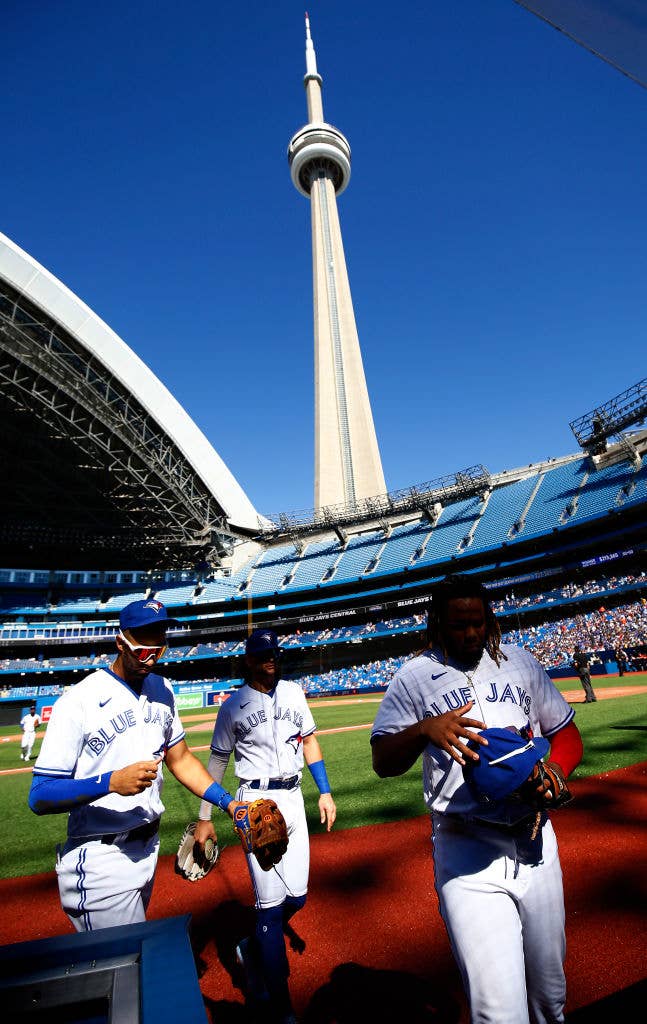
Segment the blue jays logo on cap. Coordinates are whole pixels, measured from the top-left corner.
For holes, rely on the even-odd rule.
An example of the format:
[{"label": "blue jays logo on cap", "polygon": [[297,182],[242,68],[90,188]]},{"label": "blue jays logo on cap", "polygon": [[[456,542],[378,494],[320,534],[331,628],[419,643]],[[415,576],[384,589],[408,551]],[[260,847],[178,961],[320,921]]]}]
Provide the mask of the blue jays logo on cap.
[{"label": "blue jays logo on cap", "polygon": [[479,762],[470,761],[463,766],[463,773],[466,783],[477,799],[487,802],[501,800],[513,793],[529,777],[535,764],[547,754],[550,747],[549,741],[542,737],[531,737],[521,734],[514,728],[488,728],[479,734],[488,741],[487,747],[470,740],[468,746],[479,754]]},{"label": "blue jays logo on cap", "polygon": [[165,606],[157,600],[138,600],[130,603],[122,609],[119,619],[120,630],[130,630],[156,623],[162,623],[166,626],[172,626],[178,624],[178,620],[169,617]]},{"label": "blue jays logo on cap", "polygon": [[278,654],[281,650],[277,635],[274,631],[265,629],[256,629],[250,635],[247,640],[245,649],[247,654],[259,654],[268,651],[272,651]]}]

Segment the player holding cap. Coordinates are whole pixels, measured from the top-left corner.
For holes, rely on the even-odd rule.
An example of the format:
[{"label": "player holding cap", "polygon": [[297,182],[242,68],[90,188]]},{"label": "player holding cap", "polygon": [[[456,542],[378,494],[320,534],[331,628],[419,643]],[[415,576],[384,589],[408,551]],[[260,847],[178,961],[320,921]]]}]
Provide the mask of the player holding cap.
[{"label": "player holding cap", "polygon": [[[472,1024],[555,1024],[563,1021],[566,990],[563,964],[565,952],[563,888],[555,834],[545,812],[536,806],[554,807],[560,783],[582,759],[582,744],[571,709],[537,661],[526,650],[500,644],[501,633],[484,588],[474,578],[450,576],[434,587],[428,622],[429,648],[397,671],[378,711],[372,731],[373,767],[380,777],[403,775],[422,753],[424,795],[432,820],[435,880],[441,912],[469,999]],[[529,802],[510,790],[504,776],[510,772],[516,786],[548,748],[550,739],[550,763],[546,766],[551,782],[537,776]],[[486,737],[474,731],[492,728],[493,758]],[[486,787],[480,794],[476,782]]]},{"label": "player holding cap", "polygon": [[35,731],[41,723],[41,719],[36,712],[36,704],[32,704],[29,711],[21,720],[20,724],[22,729],[21,746],[21,760],[28,761],[30,760],[33,747],[35,740]]},{"label": "player holding cap", "polygon": [[[291,918],[306,902],[309,868],[309,838],[301,786],[304,757],[320,792],[319,803],[320,819],[329,832],[337,816],[319,743],[315,736],[315,723],[299,683],[280,679],[280,648],[276,634],[267,628],[252,631],[246,643],[247,682],[227,700],[218,713],[213,735],[208,769],[215,780],[221,784],[232,750],[235,758],[235,771],[240,783],[236,796],[237,801],[248,802],[264,796],[275,801],[286,820],[289,840],[287,851],[271,870],[262,870],[254,856],[248,854],[247,861],[256,899],[256,935],[240,944],[239,953],[248,973],[248,1005],[254,1010],[255,1003],[268,1004],[271,1019],[283,1024],[294,1020],[288,985],[289,970],[283,932]],[[200,807],[200,822],[194,835],[201,844],[212,834],[211,806],[208,795]]]},{"label": "player holding cap", "polygon": [[[158,600],[142,600],[129,603],[121,612],[116,640],[117,656],[110,669],[97,669],[74,686],[56,702],[36,764],[28,803],[35,814],[69,812],[67,842],[58,851],[56,868],[62,905],[78,932],[144,921],[152,890],[159,847],[159,827],[162,811],[163,761],[181,784],[200,797],[208,793],[215,802],[224,791],[214,785],[203,764],[188,750],[171,686],[152,670],[166,650],[166,628],[176,624]],[[229,798],[226,809],[231,815],[237,805]]]}]

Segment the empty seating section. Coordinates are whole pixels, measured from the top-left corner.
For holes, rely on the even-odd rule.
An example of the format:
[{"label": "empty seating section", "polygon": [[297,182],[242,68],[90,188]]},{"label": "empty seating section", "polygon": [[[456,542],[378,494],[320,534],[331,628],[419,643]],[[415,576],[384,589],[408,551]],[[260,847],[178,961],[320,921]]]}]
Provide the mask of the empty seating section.
[{"label": "empty seating section", "polygon": [[368,564],[374,559],[384,543],[384,534],[381,530],[352,537],[348,543],[337,566],[333,579],[336,582],[347,580],[361,576],[366,569]]},{"label": "empty seating section", "polygon": [[292,569],[297,556],[293,545],[289,544],[271,548],[262,554],[255,566],[251,581],[251,588],[254,593],[271,593],[277,591],[282,585],[286,577]]},{"label": "empty seating section", "polygon": [[562,525],[561,516],[578,491],[584,475],[591,467],[587,459],[581,458],[545,471],[543,479],[528,511],[523,528],[517,536],[520,539],[549,531]]},{"label": "empty seating section", "polygon": [[169,607],[177,607],[192,603],[196,586],[196,581],[191,583],[173,587],[162,588],[155,591],[155,598],[164,604]]},{"label": "empty seating section", "polygon": [[112,596],[104,603],[99,606],[99,610],[103,611],[107,613],[119,611],[132,601],[143,600],[146,596],[146,592],[142,592],[123,594]]},{"label": "empty seating section", "polygon": [[198,604],[205,604],[212,602],[226,600],[237,596],[240,584],[247,578],[250,570],[250,564],[246,563],[244,567],[229,577],[219,577],[204,583],[204,587],[196,602]]},{"label": "empty seating section", "polygon": [[393,529],[392,534],[388,539],[377,568],[377,572],[382,573],[386,572],[397,571],[409,565],[412,557],[431,532],[429,521],[425,520],[404,524]]},{"label": "empty seating section", "polygon": [[455,503],[444,508],[438,521],[432,532],[431,537],[424,553],[417,565],[439,561],[457,553],[458,545],[469,532],[481,509],[481,502],[476,496],[469,499]]},{"label": "empty seating section", "polygon": [[295,589],[301,587],[315,586],[320,582],[326,570],[332,566],[341,553],[339,541],[329,539],[312,543],[306,547],[302,556],[297,565],[290,589]]},{"label": "empty seating section", "polygon": [[646,501],[647,495],[647,453],[643,458],[641,468],[636,472],[632,472],[629,476],[627,483],[635,483],[635,487],[631,491],[631,492],[623,501],[623,507],[634,502]]},{"label": "empty seating section", "polygon": [[474,550],[485,549],[497,546],[507,539],[511,527],[518,521],[524,510],[537,480],[537,474],[508,484],[495,487],[490,495],[486,508],[475,530],[471,547]]},{"label": "empty seating section", "polygon": [[81,615],[94,613],[99,607],[98,597],[86,597],[74,599],[61,600],[51,609],[58,614],[68,614]]},{"label": "empty seating section", "polygon": [[[351,535],[344,548],[335,534],[306,544],[301,555],[290,542],[259,550],[234,573],[202,583],[196,596],[196,580],[161,583],[153,595],[171,608],[199,608],[245,596],[240,586],[249,580],[249,592],[257,596],[354,581],[371,571],[381,578],[380,586],[389,587],[388,574],[394,574],[394,586],[398,586],[397,575],[410,567],[431,566],[448,561],[466,551],[472,554],[537,536],[647,501],[647,454],[638,470],[629,460],[596,470],[590,458],[581,455],[562,463],[527,469],[530,475],[510,483],[497,483],[485,506],[477,495],[444,507],[434,528],[423,518],[394,527],[389,537],[382,528]],[[107,596],[100,583],[92,597],[90,587],[81,595],[78,586],[60,587],[57,605],[47,604],[48,592],[39,578],[31,593],[21,579],[14,591],[7,589],[1,596],[0,607],[10,615],[44,619],[41,627],[62,630],[65,615],[92,626],[92,616],[97,614],[113,625],[123,607],[131,601],[144,599],[148,591],[141,589],[144,581],[133,572],[113,585],[128,588],[127,577],[133,576],[132,590]],[[471,534],[471,544],[465,549],[461,543]],[[420,559],[412,560],[420,548],[425,547]],[[510,536],[511,529],[519,522],[521,528]],[[6,629],[19,624],[6,622]]]},{"label": "empty seating section", "polygon": [[591,472],[584,487],[577,494],[577,505],[573,513],[567,517],[566,523],[572,522],[603,514],[618,507],[616,499],[623,486],[628,483],[630,466],[628,462],[615,465]]}]

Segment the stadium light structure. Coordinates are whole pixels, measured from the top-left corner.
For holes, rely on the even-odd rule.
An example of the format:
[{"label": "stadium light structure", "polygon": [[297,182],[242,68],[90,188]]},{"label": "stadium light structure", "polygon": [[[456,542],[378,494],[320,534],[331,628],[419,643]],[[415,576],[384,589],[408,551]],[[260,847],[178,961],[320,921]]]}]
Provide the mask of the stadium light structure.
[{"label": "stadium light structure", "polygon": [[583,450],[592,455],[600,455],[606,450],[608,438],[622,436],[624,430],[642,423],[647,417],[647,377],[600,406],[570,422],[570,428]]},{"label": "stadium light structure", "polygon": [[322,508],[267,516],[268,524],[259,535],[258,540],[273,541],[284,538],[292,539],[324,530],[333,530],[339,534],[341,527],[368,522],[387,523],[393,515],[412,512],[420,512],[428,516],[435,505],[444,506],[475,495],[481,495],[490,490],[492,485],[491,473],[483,466],[478,464],[464,470],[407,488],[364,499],[356,503],[335,505]]}]

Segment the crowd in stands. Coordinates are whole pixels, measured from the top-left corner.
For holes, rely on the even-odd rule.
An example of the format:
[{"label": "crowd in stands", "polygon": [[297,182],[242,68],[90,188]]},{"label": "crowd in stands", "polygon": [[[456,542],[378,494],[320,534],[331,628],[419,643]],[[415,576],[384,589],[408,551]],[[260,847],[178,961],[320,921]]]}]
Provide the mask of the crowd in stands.
[{"label": "crowd in stands", "polygon": [[[647,596],[610,610],[602,604],[593,611],[506,632],[503,637],[504,642],[527,647],[548,670],[562,670],[572,665],[573,650],[576,644],[599,660],[613,660],[613,652],[621,647],[627,650],[629,671],[647,667],[639,648],[647,648]],[[298,678],[308,693],[314,695],[330,690],[358,691],[383,688],[405,658],[389,658]],[[283,646],[288,649],[339,642],[357,642],[373,635],[387,635],[397,632],[423,632],[427,615],[418,614],[366,624],[355,624],[331,629],[295,632],[281,638]],[[98,654],[90,652],[86,657],[61,657],[0,660],[0,671],[9,672],[55,671],[60,668],[74,668],[78,671],[111,666],[115,653]],[[190,658],[224,657],[243,653],[244,639],[199,644],[172,649],[164,660],[171,663]],[[645,582],[644,574],[637,577],[612,577],[579,585],[576,593],[572,584],[560,589],[561,598],[608,592],[621,586]],[[58,694],[63,688],[56,683],[44,686],[1,687],[0,697],[15,699]],[[529,603],[538,604],[537,597],[546,598],[545,592],[528,599]]]},{"label": "crowd in stands", "polygon": [[647,599],[643,598],[637,602],[612,609],[600,608],[585,614],[580,614],[551,623],[546,623],[519,630],[513,630],[505,635],[506,641],[529,649],[547,669],[564,667],[572,663],[572,656],[575,645],[579,644],[583,650],[598,656],[603,652],[613,651],[621,647],[626,650],[647,645]]},{"label": "crowd in stands", "polygon": [[[596,611],[521,631],[515,630],[503,634],[503,642],[526,647],[548,669],[572,666],[572,656],[576,643],[600,660],[603,652],[613,658],[613,652],[622,646],[629,653],[628,666],[630,670],[646,670],[647,658],[631,655],[632,650],[647,645],[647,598],[613,610],[602,608]],[[407,658],[401,657],[371,662],[365,665],[335,670],[318,675],[304,676],[297,678],[309,696],[333,690],[349,690],[376,689],[385,687],[393,674]]]},{"label": "crowd in stands", "polygon": [[492,607],[497,614],[545,604],[565,601],[610,592],[633,585],[642,585],[647,584],[647,578],[645,572],[638,575],[605,576],[579,583],[568,583],[561,587],[550,590],[519,596],[512,589],[504,598],[492,602]]},{"label": "crowd in stands", "polygon": [[319,674],[292,677],[301,685],[308,696],[314,696],[333,691],[359,692],[363,690],[373,690],[384,689],[393,675],[409,656],[402,656],[374,661],[367,664],[342,668]]}]

